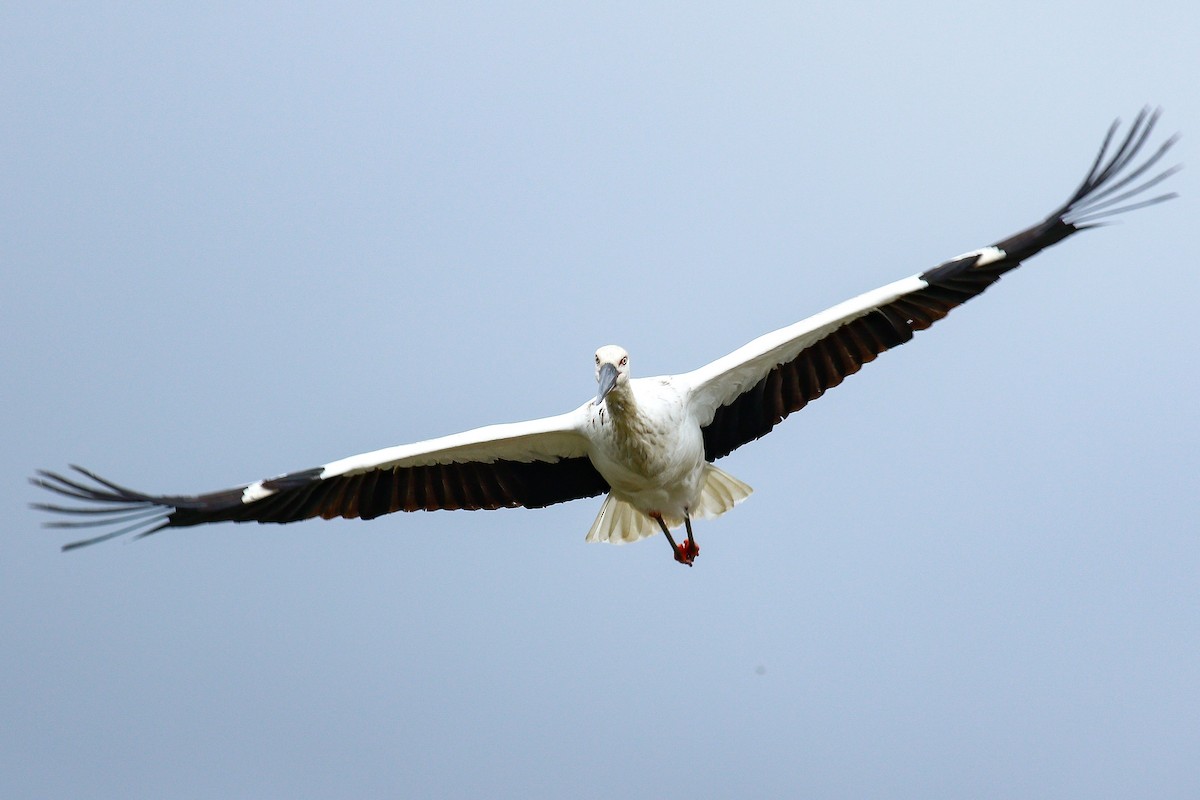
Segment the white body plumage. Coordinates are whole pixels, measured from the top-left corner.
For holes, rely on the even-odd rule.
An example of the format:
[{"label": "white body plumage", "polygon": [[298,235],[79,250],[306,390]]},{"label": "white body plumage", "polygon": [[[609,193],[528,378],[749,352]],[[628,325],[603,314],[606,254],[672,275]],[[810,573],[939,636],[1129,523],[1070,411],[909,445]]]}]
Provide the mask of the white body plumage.
[{"label": "white body plumage", "polygon": [[[612,488],[586,538],[590,542],[628,543],[659,532],[653,515],[660,516],[670,529],[682,525],[686,516],[708,518],[724,513],[750,494],[751,488],[707,463],[701,427],[693,412],[689,393],[670,377],[618,381],[599,403],[593,402],[587,408],[586,435],[589,441],[589,459]],[[612,345],[599,350],[597,356],[616,363],[627,362],[625,351]]]}]

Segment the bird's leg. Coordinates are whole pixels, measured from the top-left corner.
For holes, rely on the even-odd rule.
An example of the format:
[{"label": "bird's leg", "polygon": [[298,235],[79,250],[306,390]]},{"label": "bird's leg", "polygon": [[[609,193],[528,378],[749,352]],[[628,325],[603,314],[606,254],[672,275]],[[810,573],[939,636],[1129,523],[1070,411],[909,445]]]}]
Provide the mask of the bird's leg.
[{"label": "bird's leg", "polygon": [[656,520],[671,546],[675,560],[690,567],[693,563],[695,557],[698,553],[698,549],[691,537],[690,520],[688,522],[689,539],[684,545],[677,545],[660,513],[650,513],[651,517]]},{"label": "bird's leg", "polygon": [[679,547],[684,554],[686,559],[686,563],[691,564],[699,553],[699,548],[694,539],[690,517],[691,516],[686,513],[684,519],[687,532],[687,542]]},{"label": "bird's leg", "polygon": [[652,519],[656,520],[667,539],[671,547],[673,552],[678,550],[678,546],[674,540],[665,522],[660,513],[651,513],[650,515]]}]

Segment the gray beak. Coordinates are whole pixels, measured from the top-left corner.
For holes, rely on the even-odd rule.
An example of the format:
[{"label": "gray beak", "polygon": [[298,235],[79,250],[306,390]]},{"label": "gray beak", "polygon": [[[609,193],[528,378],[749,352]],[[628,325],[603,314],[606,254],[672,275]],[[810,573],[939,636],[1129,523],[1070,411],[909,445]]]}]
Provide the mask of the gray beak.
[{"label": "gray beak", "polygon": [[598,392],[594,402],[595,405],[599,405],[616,384],[618,376],[617,368],[613,364],[605,363],[600,367],[598,377]]}]

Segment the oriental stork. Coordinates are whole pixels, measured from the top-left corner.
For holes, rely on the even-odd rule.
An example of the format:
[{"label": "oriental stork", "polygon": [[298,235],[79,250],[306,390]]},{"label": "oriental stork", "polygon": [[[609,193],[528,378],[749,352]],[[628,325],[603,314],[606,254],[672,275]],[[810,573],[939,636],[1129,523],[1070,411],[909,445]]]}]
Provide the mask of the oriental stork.
[{"label": "oriental stork", "polygon": [[[1144,193],[1177,171],[1178,166],[1147,176],[1177,139],[1172,136],[1138,162],[1160,114],[1144,109],[1121,137],[1115,121],[1085,177],[1071,197],[1040,222],[1012,236],[841,303],[790,326],[768,333],[699,369],[666,377],[632,378],[629,353],[612,344],[595,353],[596,396],[570,412],[540,419],[490,426],[448,436],[382,449],[219,491],[195,495],[154,495],[128,489],[77,466],[73,477],[41,470],[32,483],[77,503],[64,505],[39,503],[34,507],[73,518],[45,523],[53,528],[107,528],[102,534],[64,545],[66,551],[129,533],[139,538],[164,529],[220,522],[288,523],[319,516],[370,519],[397,511],[539,507],[608,493],[585,539],[590,542],[629,543],[662,531],[677,562],[690,566],[698,553],[691,519],[718,517],[748,496],[752,489],[712,463],[762,435],[886,350],[906,342],[1042,250],[1122,212],[1170,199],[1174,193],[1145,198]],[[687,538],[677,543],[671,532],[684,525]]]}]

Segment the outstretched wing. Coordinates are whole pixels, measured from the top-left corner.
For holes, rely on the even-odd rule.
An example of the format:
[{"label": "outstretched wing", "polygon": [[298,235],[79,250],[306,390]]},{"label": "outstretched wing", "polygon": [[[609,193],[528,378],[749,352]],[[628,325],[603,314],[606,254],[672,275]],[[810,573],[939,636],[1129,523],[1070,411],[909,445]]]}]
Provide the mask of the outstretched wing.
[{"label": "outstretched wing", "polygon": [[219,521],[285,523],[317,517],[371,518],[398,511],[466,509],[472,510],[522,506],[536,508],[604,493],[609,487],[586,456],[587,441],[578,431],[579,411],[532,421],[491,426],[432,440],[365,453],[317,467],[206,494],[185,496],[145,494],[120,486],[79,467],[72,468],[83,477],[70,477],[42,470],[32,483],[83,504],[77,505],[34,504],[34,508],[83,518],[45,523],[57,528],[109,528],[101,535],[68,544],[64,551],[130,533],[145,536],[167,527],[185,527]]},{"label": "outstretched wing", "polygon": [[1179,169],[1178,165],[1148,178],[1144,177],[1176,141],[1172,136],[1140,164],[1134,164],[1158,120],[1159,112],[1141,111],[1120,143],[1111,149],[1120,121],[1113,123],[1088,174],[1069,199],[1038,224],[983,249],[967,253],[920,274],[909,277],[854,298],[793,325],[764,335],[722,358],[676,379],[691,391],[692,407],[703,429],[706,459],[713,461],[766,434],[783,419],[840,382],[882,352],[903,343],[985,289],[1031,256],[1079,231],[1101,224],[1107,217],[1172,198],[1174,193],[1135,200]]}]

